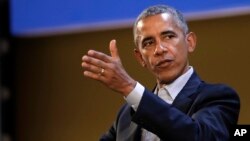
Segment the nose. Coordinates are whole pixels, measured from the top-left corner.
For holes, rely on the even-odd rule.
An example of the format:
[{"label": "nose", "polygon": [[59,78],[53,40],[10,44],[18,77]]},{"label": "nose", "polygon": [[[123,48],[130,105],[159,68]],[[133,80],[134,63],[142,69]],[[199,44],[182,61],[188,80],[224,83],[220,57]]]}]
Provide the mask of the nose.
[{"label": "nose", "polygon": [[165,46],[160,42],[156,45],[154,52],[154,55],[160,55],[166,52],[167,52],[167,47]]}]

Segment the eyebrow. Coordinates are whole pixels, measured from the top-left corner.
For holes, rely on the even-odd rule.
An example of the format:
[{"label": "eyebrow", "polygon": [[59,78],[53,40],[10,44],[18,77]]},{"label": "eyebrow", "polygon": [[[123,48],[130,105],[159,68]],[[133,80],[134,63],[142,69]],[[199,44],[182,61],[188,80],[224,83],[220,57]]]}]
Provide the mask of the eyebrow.
[{"label": "eyebrow", "polygon": [[175,32],[171,30],[169,30],[161,32],[161,35],[172,34],[177,35],[176,32]]},{"label": "eyebrow", "polygon": [[145,42],[145,41],[153,39],[153,37],[151,36],[144,38],[143,39],[141,43]]}]

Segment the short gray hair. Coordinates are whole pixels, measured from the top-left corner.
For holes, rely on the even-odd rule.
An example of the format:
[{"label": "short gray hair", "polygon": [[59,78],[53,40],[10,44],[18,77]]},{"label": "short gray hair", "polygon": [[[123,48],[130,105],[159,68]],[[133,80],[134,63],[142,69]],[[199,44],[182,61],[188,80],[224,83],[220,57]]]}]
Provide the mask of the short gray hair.
[{"label": "short gray hair", "polygon": [[188,26],[186,22],[182,13],[176,9],[167,5],[156,5],[149,7],[142,11],[140,15],[137,18],[134,24],[133,30],[134,36],[134,40],[136,45],[136,37],[135,37],[137,30],[137,25],[139,21],[147,17],[156,15],[158,14],[167,13],[173,16],[176,21],[178,26],[182,29],[184,34],[188,33]]}]

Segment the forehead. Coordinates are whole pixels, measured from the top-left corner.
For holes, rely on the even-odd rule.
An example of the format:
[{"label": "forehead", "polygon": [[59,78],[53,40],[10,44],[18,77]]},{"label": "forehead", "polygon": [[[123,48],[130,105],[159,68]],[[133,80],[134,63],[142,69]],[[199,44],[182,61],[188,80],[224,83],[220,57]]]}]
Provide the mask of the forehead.
[{"label": "forehead", "polygon": [[172,16],[170,14],[166,13],[162,13],[160,14],[159,14],[147,17],[142,19],[138,21],[137,26],[137,30],[141,31],[140,30],[147,27],[148,25],[149,27],[153,25],[151,24],[167,23],[172,22]]},{"label": "forehead", "polygon": [[180,29],[177,24],[177,23],[176,19],[175,21],[172,15],[168,13],[163,13],[147,17],[143,19],[139,20],[136,26],[136,31],[134,35],[135,39],[136,42],[142,38],[145,37],[149,36],[153,36],[158,35],[165,31],[170,30],[175,31]]}]

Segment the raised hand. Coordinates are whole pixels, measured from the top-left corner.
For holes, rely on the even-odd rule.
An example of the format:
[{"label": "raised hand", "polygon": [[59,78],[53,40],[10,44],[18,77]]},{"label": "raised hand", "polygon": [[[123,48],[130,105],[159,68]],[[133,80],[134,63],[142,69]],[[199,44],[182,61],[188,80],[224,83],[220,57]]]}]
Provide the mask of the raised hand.
[{"label": "raised hand", "polygon": [[136,84],[136,81],[131,78],[127,73],[123,67],[121,61],[116,44],[116,40],[111,40],[110,43],[109,47],[111,56],[94,50],[89,50],[86,55],[85,54],[82,58],[82,66],[84,69],[83,75],[87,77],[101,82],[111,89],[120,93],[124,96],[126,96],[132,91]]}]

